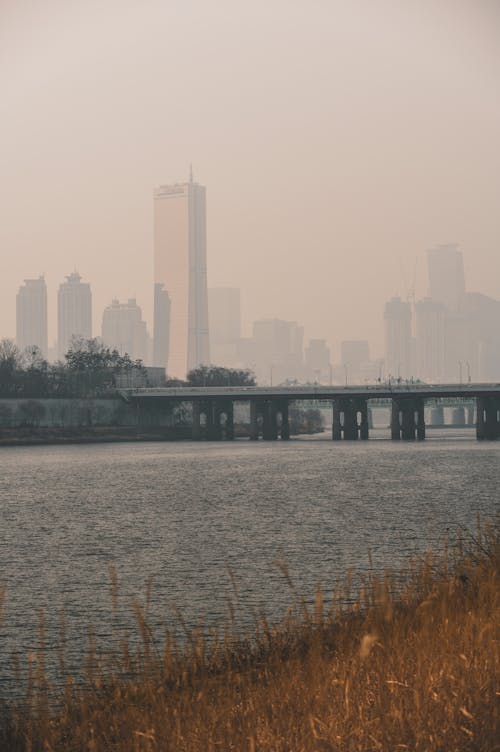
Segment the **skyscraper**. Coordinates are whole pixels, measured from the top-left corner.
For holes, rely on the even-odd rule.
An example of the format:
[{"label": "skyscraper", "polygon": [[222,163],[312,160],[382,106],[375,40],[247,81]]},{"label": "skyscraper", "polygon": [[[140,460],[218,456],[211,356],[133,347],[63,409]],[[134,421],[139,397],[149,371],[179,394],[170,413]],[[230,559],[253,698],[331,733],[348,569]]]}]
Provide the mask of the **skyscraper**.
[{"label": "skyscraper", "polygon": [[303,339],[304,331],[303,327],[294,322],[277,319],[261,319],[253,323],[253,332],[255,364],[255,371],[259,382],[277,384],[286,379],[293,379],[301,377],[303,368]]},{"label": "skyscraper", "polygon": [[205,187],[193,182],[192,174],[188,183],[161,186],[154,191],[154,284],[163,284],[170,298],[170,327],[168,347],[168,372],[171,376],[182,377],[191,369],[210,362],[208,320],[206,241],[206,214]]},{"label": "skyscraper", "polygon": [[81,282],[81,276],[75,272],[66,277],[66,281],[60,284],[58,295],[58,357],[63,358],[69,347],[73,337],[88,339],[92,337],[92,300],[90,284]]},{"label": "skyscraper", "polygon": [[45,278],[41,276],[37,279],[26,279],[17,294],[16,303],[16,343],[21,349],[34,346],[39,348],[43,356],[47,356],[48,343],[47,324],[47,292]]},{"label": "skyscraper", "polygon": [[412,352],[413,346],[411,324],[411,308],[409,303],[402,301],[398,296],[386,303],[384,311],[385,327],[385,338],[386,372],[389,377],[408,377],[412,375]]},{"label": "skyscraper", "polygon": [[213,364],[229,367],[237,367],[239,360],[239,343],[241,335],[240,292],[239,288],[217,287],[208,289],[209,308],[210,348],[211,359]]},{"label": "skyscraper", "polygon": [[458,312],[465,290],[464,266],[462,254],[456,245],[441,245],[428,251],[428,263],[430,296],[433,300],[443,303],[450,312]]},{"label": "skyscraper", "polygon": [[166,370],[168,366],[169,338],[170,326],[170,317],[171,303],[170,298],[162,283],[155,283],[154,288],[154,312],[153,335],[153,366],[162,368]]},{"label": "skyscraper", "polygon": [[148,339],[146,323],[142,319],[142,312],[135,299],[129,299],[127,303],[121,303],[116,299],[103,311],[102,330],[102,340],[106,346],[116,349],[122,355],[128,354],[132,360],[140,359],[145,363],[147,356],[147,347]]},{"label": "skyscraper", "polygon": [[210,340],[211,343],[221,344],[232,343],[240,339],[241,333],[240,292],[239,288],[219,287],[214,288],[210,288],[208,292],[209,300]]},{"label": "skyscraper", "polygon": [[416,303],[416,341],[417,363],[417,375],[424,380],[435,381],[441,381],[445,374],[445,307],[443,303],[427,298]]}]

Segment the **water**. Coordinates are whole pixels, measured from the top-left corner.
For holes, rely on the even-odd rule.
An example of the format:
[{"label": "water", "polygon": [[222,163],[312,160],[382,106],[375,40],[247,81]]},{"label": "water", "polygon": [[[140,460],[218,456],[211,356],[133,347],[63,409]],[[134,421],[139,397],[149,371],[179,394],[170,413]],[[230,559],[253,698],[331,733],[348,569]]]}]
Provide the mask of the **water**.
[{"label": "water", "polygon": [[[293,600],[275,560],[285,560],[298,590],[310,598],[320,580],[328,593],[350,568],[367,572],[369,550],[375,569],[396,568],[414,553],[440,544],[448,534],[453,538],[460,529],[475,530],[477,516],[489,520],[498,509],[498,488],[500,477],[500,444],[477,443],[469,430],[432,434],[446,438],[417,444],[384,442],[334,443],[323,437],[278,443],[238,441],[233,443],[151,443],[5,448],[0,449],[0,498],[2,517],[0,547],[0,583],[7,591],[0,666],[0,678],[7,687],[11,676],[8,655],[16,651],[24,657],[38,641],[37,610],[46,609],[49,653],[60,640],[59,614],[64,611],[67,624],[67,650],[70,664],[77,666],[86,640],[86,624],[93,623],[99,643],[109,645],[118,630],[130,624],[130,604],[135,597],[143,602],[149,577],[153,583],[149,616],[153,625],[177,625],[176,608],[189,626],[221,623],[227,615],[227,596],[233,591],[226,567],[234,572],[242,604],[240,620],[249,629],[263,607],[272,619],[282,615]],[[120,585],[119,614],[112,616],[108,566],[116,567]]]}]

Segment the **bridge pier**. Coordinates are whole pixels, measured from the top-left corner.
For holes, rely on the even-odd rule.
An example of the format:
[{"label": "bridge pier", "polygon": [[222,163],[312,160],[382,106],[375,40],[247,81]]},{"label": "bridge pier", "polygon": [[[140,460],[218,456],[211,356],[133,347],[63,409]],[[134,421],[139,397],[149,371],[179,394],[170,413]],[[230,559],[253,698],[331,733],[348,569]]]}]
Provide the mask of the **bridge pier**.
[{"label": "bridge pier", "polygon": [[200,440],[202,431],[201,430],[201,403],[197,400],[193,400],[192,405],[192,440]]},{"label": "bridge pier", "polygon": [[[250,440],[258,440],[261,432],[263,440],[269,440],[273,441],[279,438],[287,441],[290,437],[289,408],[289,403],[287,399],[278,400],[271,398],[260,400],[250,400]],[[278,424],[278,415],[281,414],[281,425]]]},{"label": "bridge pier", "polygon": [[285,400],[280,403],[279,409],[281,413],[281,421],[280,436],[281,440],[289,440],[290,438],[289,410],[289,404],[288,400]]},{"label": "bridge pier", "polygon": [[[192,407],[193,412],[192,435],[193,440],[200,440],[204,438],[210,441],[219,441],[223,439],[230,440],[234,439],[234,409],[232,400],[224,399],[214,399],[210,400],[193,400]],[[205,427],[201,423],[201,416],[205,415]],[[221,419],[225,415],[224,425]]]},{"label": "bridge pier", "polygon": [[258,422],[259,412],[259,405],[257,400],[250,400],[250,440],[258,440],[259,436],[259,426]]},{"label": "bridge pier", "polygon": [[277,406],[275,400],[269,399],[264,401],[263,418],[263,440],[278,440]]},{"label": "bridge pier", "polygon": [[391,421],[391,436],[392,440],[425,440],[424,399],[403,397],[403,398],[392,398]]},{"label": "bridge pier", "polygon": [[498,398],[486,396],[488,397],[477,397],[476,401],[477,409],[476,436],[478,440],[495,440],[500,438],[500,401]]},{"label": "bridge pier", "polygon": [[369,423],[367,399],[338,399],[332,401],[333,414],[332,431],[332,440],[336,441],[341,440],[356,440],[358,439],[367,440],[369,436]]}]

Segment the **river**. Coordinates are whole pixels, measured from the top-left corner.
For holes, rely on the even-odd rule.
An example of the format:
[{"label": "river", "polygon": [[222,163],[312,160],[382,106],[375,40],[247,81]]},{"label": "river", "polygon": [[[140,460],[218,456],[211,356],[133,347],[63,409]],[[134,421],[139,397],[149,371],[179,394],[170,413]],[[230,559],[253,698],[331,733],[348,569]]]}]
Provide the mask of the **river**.
[{"label": "river", "polygon": [[[0,584],[6,588],[0,673],[6,687],[12,676],[8,655],[15,652],[24,658],[38,641],[37,613],[45,609],[49,653],[60,640],[60,614],[65,612],[67,653],[71,664],[77,664],[86,640],[86,626],[93,623],[99,644],[109,645],[117,631],[130,625],[131,603],[135,597],[144,602],[148,579],[153,578],[149,614],[153,626],[178,624],[177,610],[189,626],[221,624],[227,613],[227,598],[233,590],[227,567],[233,571],[241,602],[240,619],[250,629],[260,609],[277,619],[293,601],[276,560],[286,561],[295,587],[310,599],[319,580],[328,594],[350,568],[362,573],[369,569],[369,551],[374,569],[396,568],[415,553],[440,545],[448,535],[453,539],[463,530],[475,531],[477,516],[487,521],[497,512],[500,475],[500,443],[477,443],[471,430],[433,432],[434,439],[412,444],[378,440],[351,443],[331,442],[327,434],[288,442],[176,443],[142,443],[4,448],[0,449],[0,493],[1,513]],[[112,615],[109,566],[115,567],[119,577],[119,612]]]}]

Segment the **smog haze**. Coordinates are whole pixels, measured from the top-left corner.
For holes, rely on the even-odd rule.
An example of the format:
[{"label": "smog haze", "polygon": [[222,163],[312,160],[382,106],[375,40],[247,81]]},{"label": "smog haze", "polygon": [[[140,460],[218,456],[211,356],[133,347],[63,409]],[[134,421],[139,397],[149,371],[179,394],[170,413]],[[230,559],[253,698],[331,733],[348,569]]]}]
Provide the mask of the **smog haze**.
[{"label": "smog haze", "polygon": [[305,326],[306,336],[327,338],[337,356],[341,339],[369,339],[375,354],[383,351],[383,304],[392,296],[427,295],[426,249],[441,243],[457,243],[464,255],[467,289],[500,298],[500,5],[494,0],[279,0],[263,1],[125,0],[2,0],[0,11],[0,162],[1,220],[0,337],[15,336],[15,295],[23,279],[45,273],[49,295],[49,341],[55,340],[56,291],[61,281],[76,268],[93,289],[94,331],[99,334],[103,309],[112,299],[136,297],[151,328],[153,301],[153,189],[157,185],[187,180],[191,163],[196,180],[207,187],[208,286],[241,287],[244,333],[256,318],[269,316],[298,321]]}]

